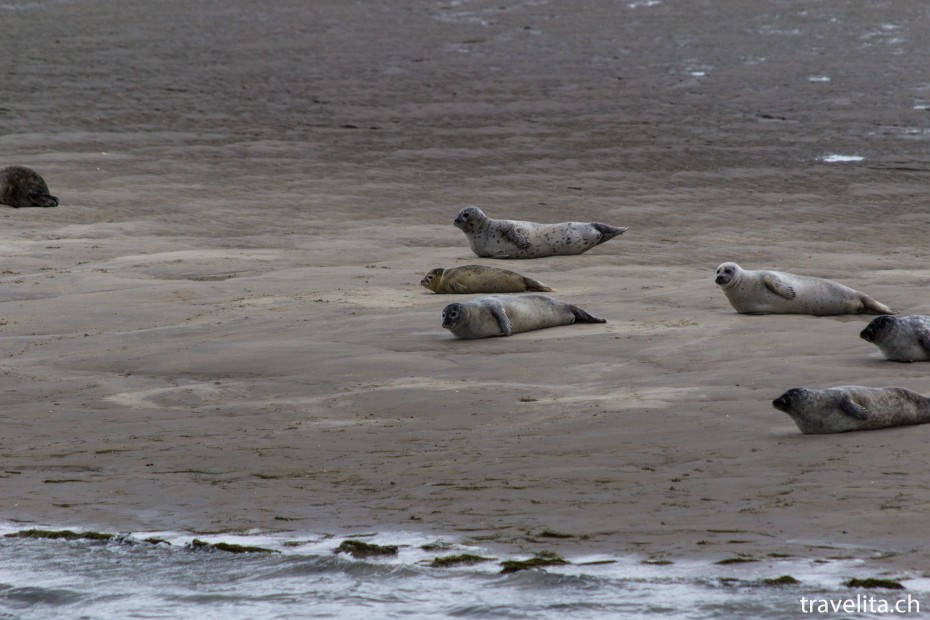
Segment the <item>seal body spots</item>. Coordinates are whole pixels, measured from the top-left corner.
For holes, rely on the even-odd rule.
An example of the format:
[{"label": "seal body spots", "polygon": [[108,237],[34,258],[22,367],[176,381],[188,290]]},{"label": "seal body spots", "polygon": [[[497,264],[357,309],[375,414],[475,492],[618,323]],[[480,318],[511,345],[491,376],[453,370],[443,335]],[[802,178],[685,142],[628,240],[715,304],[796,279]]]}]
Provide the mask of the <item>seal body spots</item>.
[{"label": "seal body spots", "polygon": [[727,262],[717,267],[715,281],[723,290],[728,300],[737,312],[751,314],[785,313],[817,315],[864,314],[896,314],[891,308],[858,291],[830,280],[775,271],[757,271],[743,270],[737,263]]},{"label": "seal body spots", "polygon": [[930,361],[930,316],[913,315],[901,317],[885,316],[875,317],[860,334],[861,338],[876,345],[888,360],[903,362]]},{"label": "seal body spots", "polygon": [[17,208],[26,207],[58,207],[58,199],[50,195],[48,187],[42,177],[37,173],[29,168],[18,166],[12,166],[0,170],[0,204],[6,204]]},{"label": "seal body spots", "polygon": [[596,317],[577,307],[550,296],[536,294],[516,296],[488,296],[466,302],[449,304],[442,311],[442,326],[452,332],[455,337],[462,339],[473,339],[504,335],[508,336],[517,333],[576,323],[606,323],[606,320]]},{"label": "seal body spots", "polygon": [[930,423],[930,399],[905,388],[896,387],[878,388],[855,386],[841,386],[822,390],[792,388],[773,401],[774,408],[789,414],[803,434],[822,434]]},{"label": "seal body spots", "polygon": [[489,218],[478,207],[468,206],[459,212],[453,223],[466,234],[472,251],[478,256],[487,258],[516,259],[538,258],[547,256],[580,254],[626,231],[627,227],[616,227],[599,223],[589,223],[569,222],[550,224],[508,220],[497,220]]},{"label": "seal body spots", "polygon": [[509,270],[477,265],[467,265],[448,269],[438,268],[432,270],[421,280],[420,284],[436,293],[464,294],[493,293],[511,293],[532,291],[549,292],[554,290],[537,281]]}]

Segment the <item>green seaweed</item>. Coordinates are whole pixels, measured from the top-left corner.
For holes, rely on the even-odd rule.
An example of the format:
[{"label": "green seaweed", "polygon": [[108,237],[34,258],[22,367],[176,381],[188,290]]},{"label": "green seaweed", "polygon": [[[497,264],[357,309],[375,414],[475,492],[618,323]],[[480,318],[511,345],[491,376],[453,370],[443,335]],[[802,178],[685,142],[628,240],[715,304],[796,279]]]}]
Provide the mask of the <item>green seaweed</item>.
[{"label": "green seaweed", "polygon": [[356,540],[344,540],[334,551],[334,553],[346,553],[357,559],[377,556],[396,555],[398,548],[396,545],[389,545],[383,546]]},{"label": "green seaweed", "polygon": [[859,579],[853,578],[843,584],[850,588],[858,587],[859,588],[873,588],[896,589],[906,589],[903,585],[897,581],[884,579],[875,578]]},{"label": "green seaweed", "polygon": [[21,538],[42,539],[65,540],[110,540],[114,538],[113,534],[94,532],[76,532],[68,530],[43,530],[31,529],[5,534],[5,538]]},{"label": "green seaweed", "polygon": [[240,545],[221,542],[212,544],[195,538],[190,544],[191,550],[217,550],[232,553],[279,553],[274,550],[260,547]]},{"label": "green seaweed", "polygon": [[444,568],[463,565],[471,565],[494,560],[490,558],[469,554],[461,554],[459,555],[453,555],[438,557],[434,558],[430,564],[432,568]]},{"label": "green seaweed", "polygon": [[544,551],[535,555],[534,557],[527,560],[507,560],[501,563],[502,569],[500,574],[507,574],[540,567],[570,564],[568,562],[553,552]]},{"label": "green seaweed", "polygon": [[763,580],[763,584],[768,585],[796,585],[801,583],[800,581],[793,577],[789,575],[785,575],[775,578],[769,578]]},{"label": "green seaweed", "polygon": [[759,560],[752,558],[738,557],[721,560],[714,563],[720,565],[726,565],[744,563],[755,562]]}]

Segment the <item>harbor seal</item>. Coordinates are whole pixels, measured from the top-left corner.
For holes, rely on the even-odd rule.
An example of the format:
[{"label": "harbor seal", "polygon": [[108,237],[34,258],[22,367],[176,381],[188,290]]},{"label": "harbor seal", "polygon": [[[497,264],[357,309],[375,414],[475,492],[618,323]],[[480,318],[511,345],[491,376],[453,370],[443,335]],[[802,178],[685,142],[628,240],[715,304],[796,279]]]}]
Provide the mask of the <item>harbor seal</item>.
[{"label": "harbor seal", "polygon": [[33,170],[25,167],[17,166],[11,166],[0,170],[0,203],[12,206],[16,208],[27,207],[55,207],[59,204],[57,198],[49,194],[49,190],[43,178]]},{"label": "harbor seal", "polygon": [[533,291],[550,292],[554,290],[533,279],[511,271],[497,268],[478,265],[466,265],[447,269],[437,268],[432,270],[421,280],[420,284],[436,293],[460,294],[497,293],[511,293]]},{"label": "harbor seal", "polygon": [[875,317],[860,334],[861,338],[877,346],[888,360],[903,362],[930,361],[930,316],[913,315],[901,317],[885,316]]},{"label": "harbor seal", "polygon": [[626,231],[627,227],[617,227],[599,223],[589,223],[569,222],[550,224],[508,220],[497,220],[487,217],[479,207],[469,206],[461,209],[452,223],[465,233],[472,250],[478,257],[506,259],[523,259],[562,255],[573,255],[580,254]]},{"label": "harbor seal", "polygon": [[577,307],[547,295],[534,294],[515,296],[488,296],[461,303],[457,302],[447,305],[442,312],[442,327],[450,330],[457,339],[473,339],[504,335],[508,336],[517,333],[576,323],[606,323],[605,319],[598,318]]},{"label": "harbor seal", "polygon": [[894,310],[864,294],[841,284],[827,279],[797,275],[783,272],[758,270],[754,271],[744,270],[734,262],[726,262],[717,267],[715,281],[723,290],[730,303],[738,313],[755,314],[783,313],[788,314],[805,314],[821,316],[847,314],[895,314]]},{"label": "harbor seal", "polygon": [[857,386],[840,386],[821,390],[813,390],[801,387],[790,389],[772,402],[775,408],[788,414],[803,434],[822,434],[930,423],[930,399],[905,388],[898,387],[876,388]]}]

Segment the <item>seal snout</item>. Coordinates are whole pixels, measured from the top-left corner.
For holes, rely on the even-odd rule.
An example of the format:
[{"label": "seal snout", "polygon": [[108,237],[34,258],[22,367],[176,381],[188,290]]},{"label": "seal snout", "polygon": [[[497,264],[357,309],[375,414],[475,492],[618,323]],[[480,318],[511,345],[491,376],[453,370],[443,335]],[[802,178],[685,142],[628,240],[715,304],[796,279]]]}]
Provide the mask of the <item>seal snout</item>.
[{"label": "seal snout", "polygon": [[860,338],[868,342],[874,342],[881,332],[895,320],[889,316],[879,316],[871,321],[860,333]]},{"label": "seal snout", "polygon": [[786,393],[772,401],[773,407],[781,411],[786,411],[789,406],[789,399]]}]

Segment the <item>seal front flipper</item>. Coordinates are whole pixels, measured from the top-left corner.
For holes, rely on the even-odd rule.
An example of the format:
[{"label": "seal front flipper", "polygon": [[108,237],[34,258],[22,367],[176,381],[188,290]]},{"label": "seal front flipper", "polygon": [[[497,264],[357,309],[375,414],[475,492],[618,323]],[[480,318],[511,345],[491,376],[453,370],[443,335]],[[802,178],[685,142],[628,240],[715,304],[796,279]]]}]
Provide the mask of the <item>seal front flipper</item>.
[{"label": "seal front flipper", "polygon": [[867,409],[852,401],[850,397],[844,395],[840,402],[840,410],[845,414],[853,418],[860,420],[864,420],[868,419],[869,413]]},{"label": "seal front flipper", "polygon": [[930,330],[925,330],[919,334],[917,339],[920,347],[930,356]]},{"label": "seal front flipper", "polygon": [[512,324],[504,309],[503,305],[498,302],[496,302],[491,305],[490,310],[497,322],[504,336],[511,336],[513,333]]},{"label": "seal front flipper", "polygon": [[793,288],[775,275],[771,274],[767,274],[763,276],[762,281],[766,288],[775,294],[789,300],[795,299],[797,295]]},{"label": "seal front flipper", "polygon": [[40,207],[57,207],[59,203],[57,198],[48,194],[35,192],[28,192],[27,195],[28,200],[34,205]]},{"label": "seal front flipper", "polygon": [[520,249],[525,250],[529,248],[531,244],[528,238],[511,224],[501,229],[501,233],[506,239],[510,241]]}]

